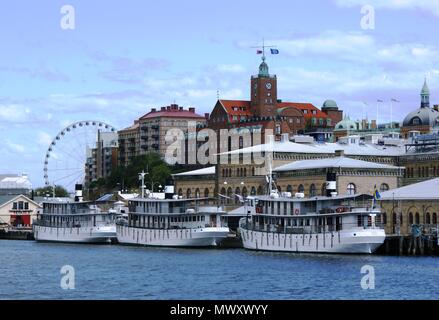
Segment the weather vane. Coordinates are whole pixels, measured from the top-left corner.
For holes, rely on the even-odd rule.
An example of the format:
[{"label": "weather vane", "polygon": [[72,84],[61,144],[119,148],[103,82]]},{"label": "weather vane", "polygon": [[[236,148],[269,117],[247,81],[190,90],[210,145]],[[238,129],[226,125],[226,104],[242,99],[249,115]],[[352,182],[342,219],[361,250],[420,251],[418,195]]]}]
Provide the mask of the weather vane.
[{"label": "weather vane", "polygon": [[262,54],[262,59],[264,62],[266,58],[265,55],[265,50],[266,48],[270,48],[271,55],[272,54],[279,54],[279,50],[274,48],[276,48],[276,46],[267,46],[265,45],[265,41],[263,38],[262,45],[263,46],[257,46],[251,47],[258,49],[257,52],[257,54]]}]

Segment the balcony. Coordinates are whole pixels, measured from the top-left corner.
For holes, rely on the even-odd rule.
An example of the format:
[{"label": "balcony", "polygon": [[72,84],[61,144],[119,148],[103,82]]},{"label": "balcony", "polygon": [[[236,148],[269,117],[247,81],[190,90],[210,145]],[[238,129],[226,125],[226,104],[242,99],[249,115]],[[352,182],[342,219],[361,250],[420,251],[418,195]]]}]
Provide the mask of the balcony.
[{"label": "balcony", "polygon": [[142,131],[148,131],[149,129],[149,127],[145,125],[142,125],[141,128]]},{"label": "balcony", "polygon": [[152,148],[158,150],[159,146],[157,143],[153,143],[155,144],[152,144]]},{"label": "balcony", "polygon": [[143,145],[140,147],[144,150],[148,150],[148,145]]},{"label": "balcony", "polygon": [[147,135],[143,135],[142,134],[141,139],[147,141],[149,139]]},{"label": "balcony", "polygon": [[159,129],[159,125],[152,125],[151,128],[155,130],[158,130]]},{"label": "balcony", "polygon": [[159,139],[159,135],[157,134],[153,134],[152,137],[153,139],[158,140]]}]

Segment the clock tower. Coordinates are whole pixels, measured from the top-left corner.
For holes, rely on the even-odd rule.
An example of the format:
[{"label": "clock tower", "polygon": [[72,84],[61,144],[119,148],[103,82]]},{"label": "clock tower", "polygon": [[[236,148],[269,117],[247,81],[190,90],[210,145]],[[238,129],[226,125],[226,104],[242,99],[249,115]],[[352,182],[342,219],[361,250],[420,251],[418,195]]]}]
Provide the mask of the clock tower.
[{"label": "clock tower", "polygon": [[277,107],[277,80],[276,75],[270,75],[268,66],[265,60],[265,55],[262,56],[262,61],[259,67],[259,72],[257,76],[252,76],[251,81],[251,111],[254,116],[263,117],[271,117],[276,115]]}]

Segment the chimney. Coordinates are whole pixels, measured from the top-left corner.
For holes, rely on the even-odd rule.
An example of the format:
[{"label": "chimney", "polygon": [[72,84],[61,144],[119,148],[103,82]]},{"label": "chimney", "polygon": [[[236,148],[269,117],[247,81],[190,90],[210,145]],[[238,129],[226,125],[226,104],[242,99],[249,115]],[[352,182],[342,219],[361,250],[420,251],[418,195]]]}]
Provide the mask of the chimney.
[{"label": "chimney", "polygon": [[167,106],[166,108],[167,110],[171,110],[171,106]]},{"label": "chimney", "polygon": [[195,113],[195,108],[193,107],[189,107],[189,112],[194,113]]},{"label": "chimney", "polygon": [[166,111],[166,107],[161,107],[161,111]]},{"label": "chimney", "polygon": [[335,156],[338,157],[344,157],[344,150],[335,150]]},{"label": "chimney", "polygon": [[204,115],[206,120],[209,120],[210,116],[210,114],[209,113],[205,113],[205,115]]},{"label": "chimney", "polygon": [[151,110],[151,114],[152,113],[156,112],[156,108],[152,108]]},{"label": "chimney", "polygon": [[183,107],[179,107],[179,110],[182,111],[183,111]]}]

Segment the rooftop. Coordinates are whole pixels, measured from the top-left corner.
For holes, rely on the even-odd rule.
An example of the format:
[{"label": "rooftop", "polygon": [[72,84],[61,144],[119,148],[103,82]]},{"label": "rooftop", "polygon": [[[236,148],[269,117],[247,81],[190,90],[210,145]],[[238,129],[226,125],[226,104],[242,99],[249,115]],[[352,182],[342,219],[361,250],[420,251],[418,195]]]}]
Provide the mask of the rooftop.
[{"label": "rooftop", "polygon": [[367,169],[399,169],[399,167],[381,164],[359,160],[354,159],[345,157],[337,157],[333,158],[311,160],[305,160],[293,162],[279,167],[273,170],[276,172],[280,172],[302,170],[312,169],[329,168],[344,168]]},{"label": "rooftop", "polygon": [[302,144],[289,141],[275,141],[277,142],[263,144],[232,151],[227,154],[253,153],[262,152],[287,153],[310,154],[335,154],[335,152],[339,150],[344,151],[344,155],[355,156],[396,156],[403,155],[405,152],[404,147],[400,146],[382,146],[374,144],[346,143],[322,143]]},{"label": "rooftop", "polygon": [[381,193],[381,200],[439,200],[439,178],[429,180],[425,181],[386,191]]},{"label": "rooftop", "polygon": [[159,110],[154,109],[156,108],[152,108],[151,111],[141,117],[140,120],[163,117],[188,118],[195,119],[205,119],[205,117],[196,113],[195,112],[195,108],[189,108],[188,110],[184,110],[183,107],[181,107],[175,104],[165,107],[163,107]]},{"label": "rooftop", "polygon": [[211,167],[204,168],[192,171],[175,174],[172,176],[178,176],[176,177],[183,176],[194,176],[207,175],[211,175],[215,174],[215,166],[211,166]]}]

